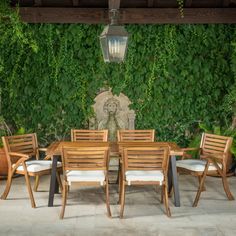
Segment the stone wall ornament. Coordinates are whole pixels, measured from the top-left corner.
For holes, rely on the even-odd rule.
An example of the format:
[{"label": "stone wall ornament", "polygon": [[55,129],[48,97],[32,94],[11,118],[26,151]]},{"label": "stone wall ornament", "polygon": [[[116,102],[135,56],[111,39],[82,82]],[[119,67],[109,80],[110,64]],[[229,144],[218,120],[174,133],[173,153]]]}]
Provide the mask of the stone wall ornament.
[{"label": "stone wall ornament", "polygon": [[95,103],[93,106],[95,116],[90,121],[90,129],[109,129],[109,135],[108,137],[109,141],[116,141],[116,134],[118,129],[135,129],[135,112],[128,107],[131,103],[127,96],[122,93],[118,96],[112,94],[111,90],[105,91],[101,93],[94,99]]}]

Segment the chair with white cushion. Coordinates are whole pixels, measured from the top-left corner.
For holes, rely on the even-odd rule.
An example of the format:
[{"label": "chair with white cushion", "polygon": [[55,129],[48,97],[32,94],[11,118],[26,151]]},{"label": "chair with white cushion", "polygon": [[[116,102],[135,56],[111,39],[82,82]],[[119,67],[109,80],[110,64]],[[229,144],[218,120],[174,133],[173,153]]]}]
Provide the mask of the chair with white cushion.
[{"label": "chair with white cushion", "polygon": [[[202,190],[203,192],[205,179],[207,175],[214,175],[219,174],[222,178],[223,186],[226,194],[229,200],[234,200],[234,198],[230,191],[226,176],[227,170],[227,162],[230,155],[230,149],[232,142],[232,138],[230,137],[223,136],[205,133],[203,133],[199,150],[200,159],[186,159],[180,160],[176,162],[177,171],[181,173],[190,174],[199,177],[199,188],[193,204],[194,207],[196,207],[198,203]],[[193,148],[186,148],[185,151],[193,150]]]},{"label": "chair with white cushion", "polygon": [[68,192],[68,188],[72,183],[76,182],[83,185],[87,185],[104,186],[106,190],[106,204],[108,216],[111,217],[111,214],[109,200],[109,187],[108,174],[109,152],[109,142],[107,145],[103,144],[103,146],[94,146],[96,145],[90,146],[77,146],[73,147],[65,146],[62,149],[63,176],[63,189],[62,208],[60,216],[60,220],[64,218],[64,215],[67,198]]},{"label": "chair with white cushion", "polygon": [[[11,187],[13,174],[17,174],[24,175],[26,182],[31,202],[32,207],[35,208],[36,206],[31,186],[29,177],[32,176],[36,178],[34,189],[36,192],[39,184],[39,176],[51,174],[52,160],[39,160],[39,151],[46,151],[46,149],[38,147],[37,137],[35,133],[32,134],[18,135],[12,136],[8,136],[2,137],[5,152],[7,157],[8,165],[8,177],[5,190],[1,198],[5,200],[9,193]],[[59,172],[61,171],[61,162],[58,165],[57,177],[60,185],[61,186],[60,176]]]},{"label": "chair with white cushion", "polygon": [[122,166],[121,190],[121,205],[120,218],[123,218],[125,198],[125,190],[126,186],[135,185],[158,185],[162,186],[162,201],[164,196],[166,213],[169,218],[171,215],[168,202],[168,182],[167,175],[169,159],[169,147],[165,146],[166,147],[157,147],[143,146],[141,147],[126,147],[123,149],[122,158],[123,161]]}]

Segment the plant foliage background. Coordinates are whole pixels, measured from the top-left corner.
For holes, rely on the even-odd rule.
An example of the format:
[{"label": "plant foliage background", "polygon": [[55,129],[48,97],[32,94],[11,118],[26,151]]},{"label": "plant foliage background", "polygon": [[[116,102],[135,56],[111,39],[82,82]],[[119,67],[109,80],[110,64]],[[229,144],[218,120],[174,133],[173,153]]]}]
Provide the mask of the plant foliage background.
[{"label": "plant foliage background", "polygon": [[192,136],[198,131],[197,122],[212,123],[223,125],[230,124],[234,112],[232,106],[236,100],[235,82],[236,78],[236,25],[127,25],[126,29],[131,34],[126,61],[122,64],[104,64],[98,38],[104,26],[100,25],[66,24],[22,24],[16,15],[1,2],[0,11],[0,84],[2,92],[2,102],[1,111],[7,122],[14,128],[24,127],[27,132],[37,132],[42,145],[54,140],[68,137],[70,128],[87,128],[88,120],[92,113],[91,106],[94,102],[93,100],[102,88],[111,88],[114,94],[124,93],[133,102],[132,107],[136,112],[136,128],[142,129],[155,128],[159,140],[173,140],[182,145],[187,145]]}]

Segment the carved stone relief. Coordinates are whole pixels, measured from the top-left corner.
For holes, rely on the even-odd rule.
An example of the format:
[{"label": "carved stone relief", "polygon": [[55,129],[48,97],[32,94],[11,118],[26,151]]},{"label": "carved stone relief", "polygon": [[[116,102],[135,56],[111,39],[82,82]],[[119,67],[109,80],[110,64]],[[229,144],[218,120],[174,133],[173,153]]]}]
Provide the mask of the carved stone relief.
[{"label": "carved stone relief", "polygon": [[113,95],[110,90],[101,93],[94,99],[95,103],[93,106],[95,117],[90,120],[90,129],[109,129],[109,138],[108,136],[109,141],[116,141],[116,134],[118,129],[135,129],[135,112],[128,107],[131,103],[127,96],[121,93],[119,96]]}]

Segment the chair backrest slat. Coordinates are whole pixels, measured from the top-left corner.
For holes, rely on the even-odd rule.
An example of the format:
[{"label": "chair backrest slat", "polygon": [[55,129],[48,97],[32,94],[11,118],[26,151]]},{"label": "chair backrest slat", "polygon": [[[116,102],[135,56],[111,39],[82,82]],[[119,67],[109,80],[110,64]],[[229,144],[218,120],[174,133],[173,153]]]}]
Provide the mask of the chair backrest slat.
[{"label": "chair backrest slat", "polygon": [[167,172],[169,157],[169,147],[167,146],[152,147],[148,146],[147,147],[143,146],[144,147],[125,147],[123,151],[124,165],[125,171],[130,170],[166,170]]},{"label": "chair backrest slat", "polygon": [[102,141],[107,142],[108,140],[108,130],[85,130],[71,129],[71,141]]},{"label": "chair backrest slat", "polygon": [[106,170],[108,162],[108,158],[109,146],[103,146],[105,147],[98,146],[94,146],[90,147],[86,146],[74,147],[68,146],[64,146],[63,145],[62,150],[63,156],[62,154],[63,167],[64,171],[73,170]]},{"label": "chair backrest slat", "polygon": [[221,154],[223,159],[223,154],[229,154],[229,150],[232,143],[232,138],[230,137],[205,133],[203,133],[201,144],[200,149],[201,147],[201,154],[204,155],[212,155],[217,154],[219,157]]},{"label": "chair backrest slat", "polygon": [[12,152],[17,152],[23,154],[25,154],[31,156],[36,156],[37,159],[38,157],[38,152],[37,147],[38,147],[36,134],[34,133],[30,134],[20,135],[8,136],[2,137],[3,142],[5,151],[8,159],[8,163],[9,161],[11,165],[16,162],[19,158],[15,157],[14,160],[10,158],[9,154],[7,153]]},{"label": "chair backrest slat", "polygon": [[126,141],[149,142],[154,142],[155,134],[155,130],[153,129],[151,130],[118,130],[117,133],[117,138],[119,142]]}]

